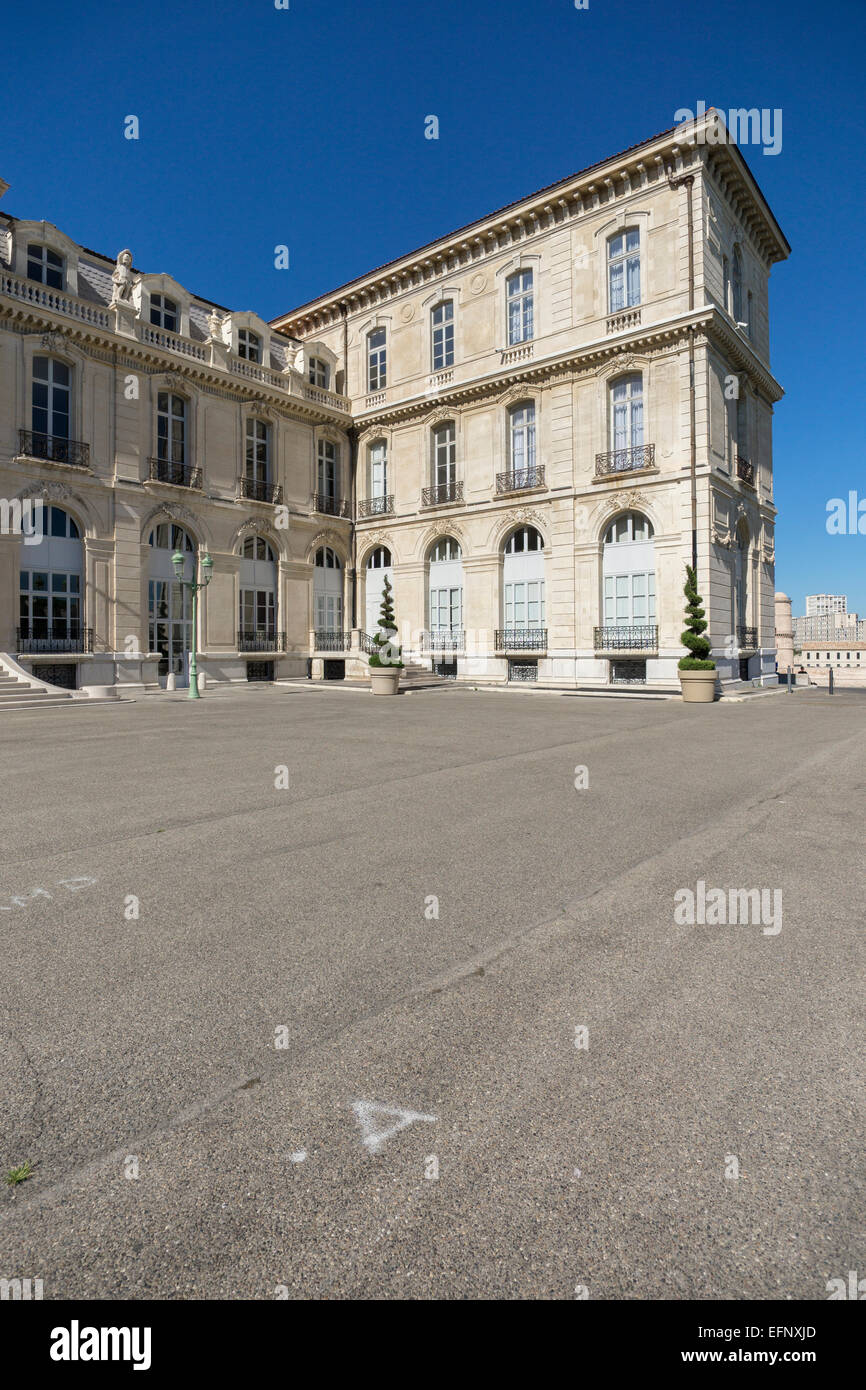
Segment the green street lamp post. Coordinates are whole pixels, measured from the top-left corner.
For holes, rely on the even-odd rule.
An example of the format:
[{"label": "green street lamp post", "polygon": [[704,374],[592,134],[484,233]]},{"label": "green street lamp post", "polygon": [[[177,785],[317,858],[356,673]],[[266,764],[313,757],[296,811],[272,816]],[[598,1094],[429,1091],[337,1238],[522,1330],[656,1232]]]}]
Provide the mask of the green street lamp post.
[{"label": "green street lamp post", "polygon": [[202,581],[196,581],[195,574],[196,553],[193,560],[193,578],[189,580],[184,579],[185,556],[178,550],[172,557],[172,562],[178,583],[181,587],[190,589],[192,596],[192,636],[189,677],[189,699],[200,699],[197,677],[197,664],[196,660],[198,591],[207,587],[212,577],[213,560],[206,551],[202,557],[201,563]]}]

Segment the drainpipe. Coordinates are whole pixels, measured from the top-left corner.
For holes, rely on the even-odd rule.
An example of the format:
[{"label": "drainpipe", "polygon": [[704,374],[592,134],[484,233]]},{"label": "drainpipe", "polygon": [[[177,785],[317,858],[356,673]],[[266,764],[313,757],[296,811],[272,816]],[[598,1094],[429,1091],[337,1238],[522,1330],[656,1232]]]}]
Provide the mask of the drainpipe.
[{"label": "drainpipe", "polygon": [[[690,476],[692,555],[692,566],[697,572],[697,489],[696,466],[696,415],[695,392],[695,329],[693,324],[688,327],[690,399]],[[695,307],[694,226],[693,193],[695,174],[688,174],[678,179],[672,176],[671,166],[668,166],[668,183],[672,190],[684,186],[687,191],[688,282],[688,300],[690,313]]]},{"label": "drainpipe", "polygon": [[[349,469],[350,544],[351,630],[357,629],[357,543],[355,517],[356,513],[356,484],[358,432],[353,423],[347,431],[350,452]],[[339,307],[343,323],[343,357],[344,369],[343,394],[348,398],[348,306],[346,301],[341,301]]]}]

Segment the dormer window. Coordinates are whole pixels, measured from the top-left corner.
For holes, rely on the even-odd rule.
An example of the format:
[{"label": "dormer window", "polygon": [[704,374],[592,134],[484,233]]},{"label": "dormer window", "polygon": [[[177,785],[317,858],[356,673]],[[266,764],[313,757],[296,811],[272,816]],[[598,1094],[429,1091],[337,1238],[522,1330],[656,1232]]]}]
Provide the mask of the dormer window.
[{"label": "dormer window", "polygon": [[323,389],[329,389],[329,367],[327,363],[321,359],[313,357],[309,363],[309,380],[310,384]]},{"label": "dormer window", "polygon": [[27,278],[61,291],[64,287],[64,261],[60,255],[45,245],[34,243],[27,246]]},{"label": "dormer window", "polygon": [[238,356],[254,363],[261,363],[261,339],[257,334],[247,329],[238,329]]},{"label": "dormer window", "polygon": [[151,324],[168,331],[178,332],[179,313],[177,304],[167,296],[154,292],[150,297],[150,320]]}]

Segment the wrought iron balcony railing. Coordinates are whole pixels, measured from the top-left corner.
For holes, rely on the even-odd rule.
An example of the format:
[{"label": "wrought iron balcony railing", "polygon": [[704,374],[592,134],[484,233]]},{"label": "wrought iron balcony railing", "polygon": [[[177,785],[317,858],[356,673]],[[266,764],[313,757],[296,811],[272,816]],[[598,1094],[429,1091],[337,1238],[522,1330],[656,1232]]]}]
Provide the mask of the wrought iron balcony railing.
[{"label": "wrought iron balcony railing", "polygon": [[19,626],[16,630],[17,650],[19,654],[77,654],[91,653],[93,649],[93,631],[76,622],[55,622],[34,620],[33,622]]},{"label": "wrought iron balcony railing", "polygon": [[495,650],[508,652],[523,651],[542,651],[547,649],[547,628],[534,627],[532,628],[514,628],[495,631],[494,638]]},{"label": "wrought iron balcony railing", "polygon": [[89,444],[28,430],[19,430],[19,452],[21,456],[83,468],[90,468]]},{"label": "wrought iron balcony railing", "polygon": [[325,652],[340,652],[347,651],[350,646],[350,634],[346,632],[325,630],[316,630],[314,639],[316,651]]},{"label": "wrought iron balcony railing", "polygon": [[596,455],[596,476],[601,477],[619,473],[625,473],[637,471],[655,466],[654,455],[654,443],[640,446],[610,451]]},{"label": "wrought iron balcony railing", "polygon": [[496,493],[499,494],[544,486],[545,478],[545,470],[544,465],[531,467],[496,474]]},{"label": "wrought iron balcony railing", "polygon": [[283,490],[281,485],[248,477],[242,476],[240,480],[240,497],[280,506],[283,500]]},{"label": "wrought iron balcony railing", "polygon": [[423,488],[422,493],[422,506],[436,506],[463,500],[463,480]]},{"label": "wrought iron balcony railing", "polygon": [[358,505],[358,514],[360,518],[394,513],[394,495],[388,495],[359,500]]},{"label": "wrought iron balcony railing", "polygon": [[462,630],[431,630],[420,632],[420,650],[424,653],[455,652],[462,651],[464,646],[464,635]]},{"label": "wrought iron balcony railing", "polygon": [[736,477],[748,485],[754,487],[754,465],[747,459],[740,455],[737,455],[736,462]]},{"label": "wrought iron balcony railing", "polygon": [[596,651],[654,651],[658,649],[658,625],[621,626],[610,625],[594,628],[594,647]]},{"label": "wrought iron balcony railing", "polygon": [[254,631],[238,631],[238,652],[284,652],[286,647],[286,633],[271,629]]},{"label": "wrought iron balcony railing", "polygon": [[349,504],[346,499],[335,497],[328,494],[314,493],[314,510],[320,513],[345,518],[349,517]]},{"label": "wrought iron balcony railing", "polygon": [[202,486],[202,469],[186,464],[158,458],[149,458],[149,477],[151,481],[156,481],[190,489],[200,490]]},{"label": "wrought iron balcony railing", "polygon": [[756,648],[758,643],[758,634],[757,627],[737,625],[737,640],[740,648]]}]

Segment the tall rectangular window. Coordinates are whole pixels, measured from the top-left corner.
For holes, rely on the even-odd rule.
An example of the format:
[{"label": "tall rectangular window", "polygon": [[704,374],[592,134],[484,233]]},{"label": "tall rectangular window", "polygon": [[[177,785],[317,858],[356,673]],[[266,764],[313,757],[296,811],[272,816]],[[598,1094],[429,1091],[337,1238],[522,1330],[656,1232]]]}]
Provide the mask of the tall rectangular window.
[{"label": "tall rectangular window", "polygon": [[517,272],[508,278],[506,290],[508,331],[508,345],[514,345],[532,339],[534,335],[533,320],[534,311],[533,274],[532,269],[525,269]]},{"label": "tall rectangular window", "polygon": [[609,312],[613,313],[641,303],[640,231],[635,228],[618,234],[608,240],[608,262]]},{"label": "tall rectangular window", "polygon": [[368,391],[373,392],[384,389],[387,383],[386,332],[384,327],[373,331],[369,334],[367,340],[368,362]]},{"label": "tall rectangular window", "polygon": [[68,440],[70,436],[70,368],[64,363],[56,359],[42,356],[33,358],[32,395],[32,431],[47,438]]},{"label": "tall rectangular window", "polygon": [[454,364],[454,310],[453,301],[445,300],[432,311],[432,369],[437,372]]},{"label": "tall rectangular window", "polygon": [[510,411],[510,429],[511,467],[514,472],[520,473],[535,467],[536,450],[535,445],[536,434],[535,425],[535,404],[531,402],[514,408]]},{"label": "tall rectangular window", "polygon": [[265,483],[269,482],[270,464],[270,427],[267,422],[255,419],[248,419],[246,423],[245,466],[246,478]]},{"label": "tall rectangular window", "polygon": [[326,440],[318,440],[318,493],[332,501],[336,499],[338,494],[338,454],[337,447],[333,442]]},{"label": "tall rectangular window", "polygon": [[641,447],[644,441],[643,418],[642,377],[639,372],[620,379],[611,386],[611,411],[612,449],[619,450]]},{"label": "tall rectangular window", "polygon": [[437,486],[453,485],[456,480],[456,428],[454,422],[450,421],[438,426],[434,433],[433,461],[434,483]]},{"label": "tall rectangular window", "polygon": [[384,440],[371,445],[370,453],[371,497],[376,499],[385,497],[387,493],[387,446]]},{"label": "tall rectangular window", "polygon": [[157,403],[157,459],[183,465],[186,461],[186,402],[184,398],[169,392],[159,392]]}]

